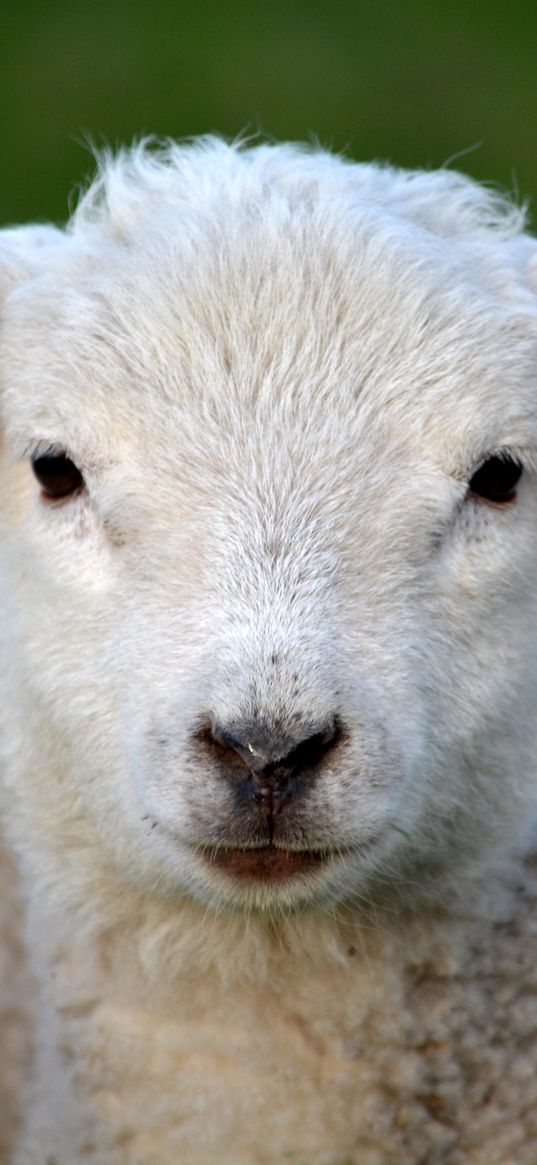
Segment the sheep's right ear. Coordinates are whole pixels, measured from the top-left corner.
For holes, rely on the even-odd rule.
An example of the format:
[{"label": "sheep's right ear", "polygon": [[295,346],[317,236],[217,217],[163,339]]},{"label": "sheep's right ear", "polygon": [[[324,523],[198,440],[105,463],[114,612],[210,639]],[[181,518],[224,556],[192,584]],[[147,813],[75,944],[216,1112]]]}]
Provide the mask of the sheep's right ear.
[{"label": "sheep's right ear", "polygon": [[46,270],[47,264],[66,238],[63,232],[57,227],[36,225],[38,226],[24,226],[0,230],[0,302],[18,285]]}]

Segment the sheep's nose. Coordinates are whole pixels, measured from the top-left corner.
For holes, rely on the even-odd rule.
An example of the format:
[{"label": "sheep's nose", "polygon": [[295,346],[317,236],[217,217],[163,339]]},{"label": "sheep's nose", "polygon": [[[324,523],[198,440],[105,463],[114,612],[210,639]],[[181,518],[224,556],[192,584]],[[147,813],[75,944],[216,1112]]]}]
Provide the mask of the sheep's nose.
[{"label": "sheep's nose", "polygon": [[241,723],[226,725],[213,724],[208,735],[218,759],[230,768],[246,767],[256,783],[263,786],[280,783],[288,778],[318,768],[340,741],[343,732],[336,717],[330,717],[320,723],[297,719],[291,731],[282,731],[268,721],[251,724]]}]

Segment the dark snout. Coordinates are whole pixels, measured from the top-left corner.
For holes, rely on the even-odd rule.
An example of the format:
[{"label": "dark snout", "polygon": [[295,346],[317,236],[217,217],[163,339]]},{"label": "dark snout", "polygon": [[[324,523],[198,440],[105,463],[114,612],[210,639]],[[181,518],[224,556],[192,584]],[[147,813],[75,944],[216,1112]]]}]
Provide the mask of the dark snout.
[{"label": "dark snout", "polygon": [[254,811],[264,820],[271,840],[275,821],[285,807],[307,790],[313,781],[319,778],[343,737],[344,731],[337,717],[328,715],[324,720],[315,722],[305,717],[293,717],[292,727],[279,725],[270,719],[247,720],[224,724],[213,721],[198,735],[221,775],[229,784],[243,811],[250,812]]}]

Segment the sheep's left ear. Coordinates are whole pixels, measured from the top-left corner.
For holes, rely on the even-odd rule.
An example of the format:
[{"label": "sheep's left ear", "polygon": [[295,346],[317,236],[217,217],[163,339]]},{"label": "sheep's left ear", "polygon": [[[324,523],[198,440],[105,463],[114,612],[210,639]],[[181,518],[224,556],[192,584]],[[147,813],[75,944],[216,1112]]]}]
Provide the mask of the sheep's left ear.
[{"label": "sheep's left ear", "polygon": [[0,230],[0,302],[4,299],[17,285],[41,273],[65,239],[64,231],[52,226],[33,225]]}]

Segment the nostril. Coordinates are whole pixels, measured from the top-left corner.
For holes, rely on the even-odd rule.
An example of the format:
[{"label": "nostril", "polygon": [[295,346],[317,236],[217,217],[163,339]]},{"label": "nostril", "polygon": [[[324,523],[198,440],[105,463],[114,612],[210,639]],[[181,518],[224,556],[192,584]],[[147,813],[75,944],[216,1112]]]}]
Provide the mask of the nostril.
[{"label": "nostril", "polygon": [[248,769],[252,775],[266,779],[281,773],[291,774],[313,769],[320,765],[327,755],[337,747],[345,734],[337,717],[330,717],[320,724],[306,719],[295,719],[292,731],[286,731],[272,721],[243,722],[224,726],[214,723],[202,730],[197,737],[210,747],[220,763],[236,768],[238,764]]},{"label": "nostril", "polygon": [[221,760],[233,763],[241,762],[252,771],[263,770],[269,762],[265,752],[254,746],[246,733],[241,737],[235,728],[233,732],[225,729],[217,724],[209,730],[209,736],[215,746]]},{"label": "nostril", "polygon": [[334,719],[321,730],[316,732],[296,745],[279,763],[287,769],[299,770],[312,768],[318,765],[324,758],[341,740],[342,732],[338,722]]}]

